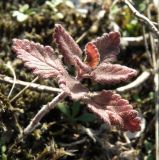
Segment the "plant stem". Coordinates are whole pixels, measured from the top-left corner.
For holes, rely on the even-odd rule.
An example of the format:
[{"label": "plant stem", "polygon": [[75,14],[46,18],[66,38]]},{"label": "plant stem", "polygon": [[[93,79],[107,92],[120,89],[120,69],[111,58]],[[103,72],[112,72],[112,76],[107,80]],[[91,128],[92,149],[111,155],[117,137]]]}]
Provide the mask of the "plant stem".
[{"label": "plant stem", "polygon": [[[15,84],[16,85],[23,86],[25,86],[23,87],[28,86],[28,88],[38,91],[42,91],[51,93],[55,92],[60,93],[62,90],[58,88],[51,87],[44,85],[38,84],[36,83],[23,81],[16,79]],[[1,75],[0,73],[0,82],[12,84],[14,83],[14,79],[5,75]]]},{"label": "plant stem", "polygon": [[15,72],[10,62],[8,62],[6,66],[9,68],[13,75],[13,79],[14,77],[12,87],[8,95],[8,99],[10,97],[15,87],[16,77],[16,76]]},{"label": "plant stem", "polygon": [[[157,106],[155,106],[156,114],[156,120],[155,124],[156,130],[155,129],[156,144],[156,160],[159,160],[159,75],[158,71],[156,72],[155,73],[154,81],[155,85],[155,93],[156,99],[155,97],[156,101],[155,105]],[[157,69],[159,69],[159,61],[158,59],[157,65]]]},{"label": "plant stem", "polygon": [[137,79],[130,83],[124,86],[120,87],[115,90],[118,92],[123,92],[129,90],[133,88],[135,88],[141,85],[150,77],[151,73],[147,71],[142,72],[144,73],[140,73],[142,74],[138,76]]},{"label": "plant stem", "polygon": [[29,88],[30,84],[34,82],[38,80],[38,77],[35,78],[31,81],[32,82],[25,87],[17,94],[10,100],[10,104],[12,102],[22,94],[25,90]]},{"label": "plant stem", "polygon": [[42,107],[31,121],[29,125],[24,129],[24,135],[26,135],[33,131],[39,122],[50,110],[54,109],[54,108],[58,102],[62,101],[66,96],[66,93],[65,92],[61,92],[60,94],[55,97],[52,101]]}]

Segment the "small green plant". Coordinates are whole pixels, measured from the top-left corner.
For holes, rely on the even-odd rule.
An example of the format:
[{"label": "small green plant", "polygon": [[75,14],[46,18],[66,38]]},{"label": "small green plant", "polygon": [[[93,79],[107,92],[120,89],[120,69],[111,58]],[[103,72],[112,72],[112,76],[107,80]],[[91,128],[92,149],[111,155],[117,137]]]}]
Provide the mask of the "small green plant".
[{"label": "small green plant", "polygon": [[87,112],[80,114],[80,109],[81,107],[79,102],[77,101],[72,104],[74,105],[69,106],[65,103],[59,103],[58,105],[58,109],[72,122],[78,122],[76,121],[85,122],[90,122],[95,120],[95,116],[92,114]]},{"label": "small green plant", "polygon": [[22,22],[26,21],[29,17],[30,16],[34,15],[35,13],[36,12],[32,9],[30,9],[28,4],[24,4],[26,5],[21,5],[19,6],[19,10],[13,11],[12,16],[15,17],[18,22]]},{"label": "small green plant", "polygon": [[6,150],[6,146],[1,146],[0,152],[1,150],[0,159],[3,160],[7,160]]}]

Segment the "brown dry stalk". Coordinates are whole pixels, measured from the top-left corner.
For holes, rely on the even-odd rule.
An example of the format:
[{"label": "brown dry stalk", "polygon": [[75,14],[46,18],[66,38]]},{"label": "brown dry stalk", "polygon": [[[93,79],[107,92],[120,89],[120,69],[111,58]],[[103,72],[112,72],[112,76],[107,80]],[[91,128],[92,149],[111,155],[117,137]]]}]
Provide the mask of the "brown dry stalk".
[{"label": "brown dry stalk", "polygon": [[[62,90],[58,88],[50,87],[48,86],[35,83],[34,83],[23,81],[16,79],[15,81],[15,85],[22,86],[30,86],[27,88],[31,88],[30,89],[42,92],[44,92],[42,91],[52,93],[55,92],[60,93]],[[14,79],[5,75],[0,74],[0,82],[12,84],[14,83]]]},{"label": "brown dry stalk", "polygon": [[[155,93],[156,99],[155,97],[156,101],[155,104],[156,118],[155,124],[156,130],[155,132],[156,136],[156,160],[159,160],[159,73],[156,72],[154,77],[155,89]],[[159,67],[159,59],[157,62],[157,70]]]},{"label": "brown dry stalk", "polygon": [[146,71],[142,72],[144,73],[140,73],[142,74],[138,76],[137,79],[130,83],[124,86],[120,87],[115,90],[118,92],[123,92],[129,90],[133,88],[135,88],[139,86],[145,82],[150,76],[151,75],[150,72]]}]

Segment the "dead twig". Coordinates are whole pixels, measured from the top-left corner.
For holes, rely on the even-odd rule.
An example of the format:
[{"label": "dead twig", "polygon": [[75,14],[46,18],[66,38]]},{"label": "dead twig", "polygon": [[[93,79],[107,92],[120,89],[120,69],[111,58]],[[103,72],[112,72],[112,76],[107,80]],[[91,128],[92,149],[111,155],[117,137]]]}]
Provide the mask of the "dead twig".
[{"label": "dead twig", "polygon": [[118,92],[123,92],[129,90],[133,88],[135,88],[139,86],[150,77],[151,74],[149,73],[151,72],[145,71],[140,75],[138,76],[136,80],[131,83],[130,83],[127,85],[120,87],[115,90]]},{"label": "dead twig", "polygon": [[[121,37],[121,44],[120,42],[121,46],[127,47],[125,46],[142,46],[140,45],[144,46],[144,37],[143,36],[139,36],[137,37]],[[149,35],[147,33],[145,36],[146,39],[149,39]]]},{"label": "dead twig", "polygon": [[[50,86],[42,85],[40,84],[27,82],[16,79],[15,81],[15,85],[22,86],[29,86],[30,89],[42,92],[44,92],[42,91],[52,93],[55,92],[60,93],[62,90],[58,88],[48,87]],[[0,74],[0,82],[12,84],[14,83],[14,79],[10,77],[3,75]]]},{"label": "dead twig", "polygon": [[60,146],[65,147],[76,147],[74,146],[79,145],[85,143],[87,139],[87,137],[85,137],[81,139],[74,142],[67,144],[69,143],[65,144],[67,143],[60,143],[59,142]]},{"label": "dead twig", "polygon": [[[155,104],[156,118],[155,124],[156,130],[155,135],[156,133],[155,137],[156,135],[156,160],[159,160],[159,73],[156,72],[154,77],[155,89],[155,93],[156,97],[155,100],[156,98],[155,102],[156,100]],[[157,68],[159,68],[159,59],[157,62]]]},{"label": "dead twig", "polygon": [[152,56],[149,50],[148,41],[146,37],[145,28],[145,26],[141,27],[143,28],[143,35],[145,48],[148,60],[152,67],[153,67]]},{"label": "dead twig", "polygon": [[12,102],[17,98],[26,90],[29,88],[30,84],[34,82],[38,80],[38,77],[35,78],[31,81],[32,82],[27,85],[28,86],[26,86],[17,94],[10,100],[10,104]]},{"label": "dead twig", "polygon": [[13,91],[13,90],[15,87],[16,75],[14,70],[10,62],[8,62],[6,66],[9,68],[13,75],[13,79],[14,77],[12,87],[8,95],[8,99],[10,97]]}]

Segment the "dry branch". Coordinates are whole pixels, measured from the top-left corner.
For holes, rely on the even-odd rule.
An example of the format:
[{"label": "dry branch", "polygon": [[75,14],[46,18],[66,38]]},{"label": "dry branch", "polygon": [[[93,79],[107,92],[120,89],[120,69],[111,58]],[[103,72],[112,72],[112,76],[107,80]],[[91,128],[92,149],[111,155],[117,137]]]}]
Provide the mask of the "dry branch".
[{"label": "dry branch", "polygon": [[[156,71],[154,78],[155,88],[155,92],[156,98],[155,96],[156,101],[155,99],[156,103],[155,101],[155,106],[156,116],[155,114],[156,118],[155,124],[156,130],[155,134],[156,136],[156,160],[158,160],[159,158],[159,73],[157,72]],[[157,62],[157,70],[159,67],[159,59]]]},{"label": "dry branch", "polygon": [[[121,37],[121,44],[120,42],[121,46],[127,47],[125,46],[144,46],[144,37],[143,36],[139,36],[137,37]],[[148,39],[149,37],[148,33],[147,35],[146,33],[145,38]]]},{"label": "dry branch", "polygon": [[[16,79],[15,84],[21,86],[28,86],[29,84],[29,88],[37,91],[44,92],[42,91],[51,93],[55,92],[59,92],[59,94],[62,90],[58,88],[48,87],[50,86],[42,85],[40,84],[27,82]],[[13,84],[14,82],[13,78],[3,75],[0,74],[0,82],[6,83]]]},{"label": "dry branch", "polygon": [[140,85],[149,78],[150,74],[150,72],[146,71],[145,71],[139,76],[138,77],[135,81],[134,81],[131,83],[130,83],[127,85],[117,88],[116,91],[121,92],[123,92],[131,89],[134,88],[138,87]]}]

